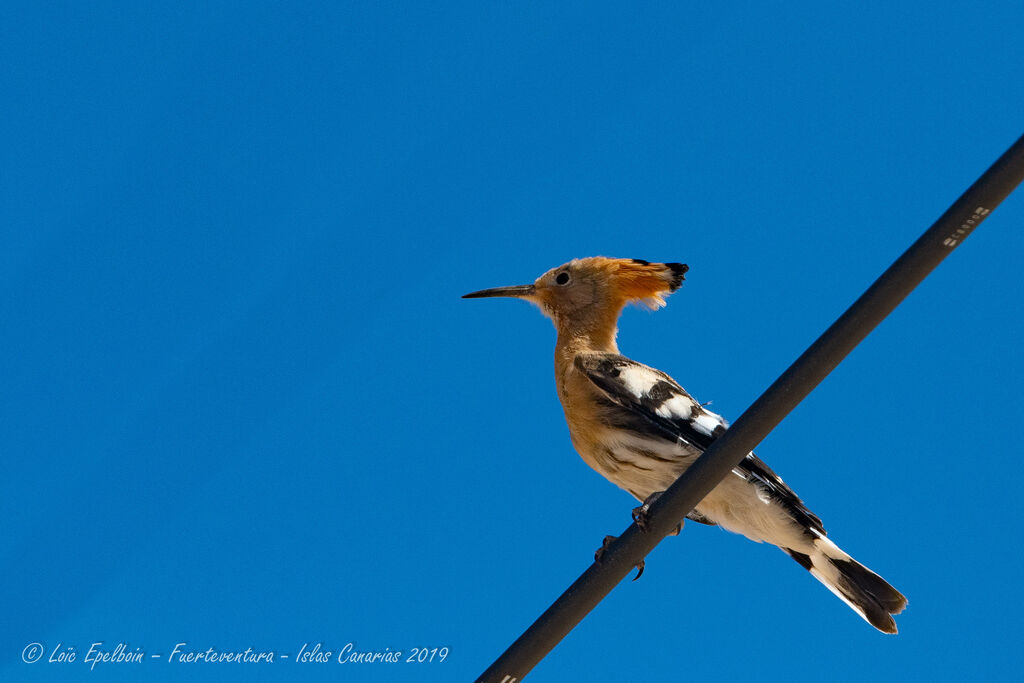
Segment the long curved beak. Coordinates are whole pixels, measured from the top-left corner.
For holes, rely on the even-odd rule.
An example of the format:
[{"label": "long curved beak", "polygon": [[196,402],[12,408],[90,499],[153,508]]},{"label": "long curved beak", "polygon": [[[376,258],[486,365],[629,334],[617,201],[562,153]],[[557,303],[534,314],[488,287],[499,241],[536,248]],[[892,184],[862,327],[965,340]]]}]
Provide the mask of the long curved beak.
[{"label": "long curved beak", "polygon": [[532,284],[528,285],[524,285],[494,288],[477,291],[463,295],[463,299],[470,298],[503,297],[528,298],[535,293],[535,286]]}]

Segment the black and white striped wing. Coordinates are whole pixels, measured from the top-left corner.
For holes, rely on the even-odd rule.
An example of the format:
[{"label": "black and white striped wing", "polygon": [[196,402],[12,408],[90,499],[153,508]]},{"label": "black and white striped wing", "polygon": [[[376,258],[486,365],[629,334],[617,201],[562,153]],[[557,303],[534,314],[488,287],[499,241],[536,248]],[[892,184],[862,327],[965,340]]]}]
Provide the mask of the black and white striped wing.
[{"label": "black and white striped wing", "polygon": [[[705,409],[667,374],[617,354],[581,354],[574,359],[574,366],[599,389],[606,399],[606,416],[611,426],[635,432],[648,437],[661,438],[673,443],[681,442],[703,453],[728,427],[728,423],[718,415]],[[768,495],[786,508],[792,517],[804,527],[825,533],[820,519],[810,511],[788,485],[758,457],[751,453],[732,471],[737,475],[757,485]]]}]

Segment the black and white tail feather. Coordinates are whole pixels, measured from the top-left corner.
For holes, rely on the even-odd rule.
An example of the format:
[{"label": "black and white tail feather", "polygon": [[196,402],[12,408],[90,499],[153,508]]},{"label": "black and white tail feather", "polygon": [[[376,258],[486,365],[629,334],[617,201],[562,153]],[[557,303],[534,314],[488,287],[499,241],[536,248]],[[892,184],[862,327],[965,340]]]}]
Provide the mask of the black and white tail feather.
[{"label": "black and white tail feather", "polygon": [[[595,466],[606,477],[641,500],[671,484],[727,427],[727,422],[698,403],[668,375],[615,353],[589,353],[575,356],[574,367],[596,385],[601,420],[610,431],[604,440],[606,465],[599,460]],[[809,510],[788,485],[760,459],[752,453],[687,516],[698,522],[719,525],[756,541],[776,544],[876,629],[886,633],[897,633],[893,616],[904,609],[908,600],[886,581],[844,552],[826,536],[821,520]]]},{"label": "black and white tail feather", "polygon": [[815,550],[807,554],[787,548],[781,548],[806,569],[827,588],[879,631],[893,634],[898,631],[892,615],[900,613],[906,606],[907,599],[881,577],[848,555],[822,533],[813,543]]}]

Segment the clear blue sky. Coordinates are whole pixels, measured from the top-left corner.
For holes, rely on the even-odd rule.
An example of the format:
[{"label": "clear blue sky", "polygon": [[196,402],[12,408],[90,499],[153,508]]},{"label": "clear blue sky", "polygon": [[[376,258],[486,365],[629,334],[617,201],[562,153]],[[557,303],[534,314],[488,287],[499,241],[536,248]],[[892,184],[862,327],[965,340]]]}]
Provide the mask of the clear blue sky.
[{"label": "clear blue sky", "polygon": [[[1019,3],[688,6],[678,4],[172,3],[7,4],[1,13],[0,372],[0,518],[4,523],[0,677],[6,680],[471,680],[588,566],[603,536],[626,528],[633,500],[588,469],[572,449],[553,385],[551,324],[523,302],[459,300],[469,290],[524,282],[573,257],[601,254],[690,264],[686,284],[661,312],[626,311],[618,340],[624,353],[668,372],[732,420],[1023,131],[1024,10]],[[652,552],[642,581],[620,585],[534,672],[534,680],[841,680],[1003,678],[1019,675],[1023,558],[1019,547],[1021,316],[1024,191],[1018,191],[757,449],[823,519],[833,539],[910,597],[896,637],[878,635],[781,552],[695,524]],[[331,651],[449,647],[443,664],[295,664],[301,645],[320,642]],[[271,665],[166,663],[176,642],[195,650],[271,650],[291,657]],[[161,661],[88,667],[81,660],[96,640],[165,655]],[[27,644],[75,646],[78,663],[22,663]]]}]

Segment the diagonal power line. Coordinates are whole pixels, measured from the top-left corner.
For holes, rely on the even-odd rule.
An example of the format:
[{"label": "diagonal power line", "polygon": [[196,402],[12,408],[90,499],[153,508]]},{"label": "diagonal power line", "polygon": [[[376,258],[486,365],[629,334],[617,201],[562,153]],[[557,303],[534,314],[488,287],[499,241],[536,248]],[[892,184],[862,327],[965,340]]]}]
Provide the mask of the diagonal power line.
[{"label": "diagonal power line", "polygon": [[526,675],[680,522],[733,468],[869,334],[898,304],[1009,195],[1024,178],[1024,137],[1020,138],[901,256],[739,417],[651,507],[646,530],[641,531],[634,523],[605,550],[601,562],[588,568],[480,677],[478,683],[514,683]]}]

